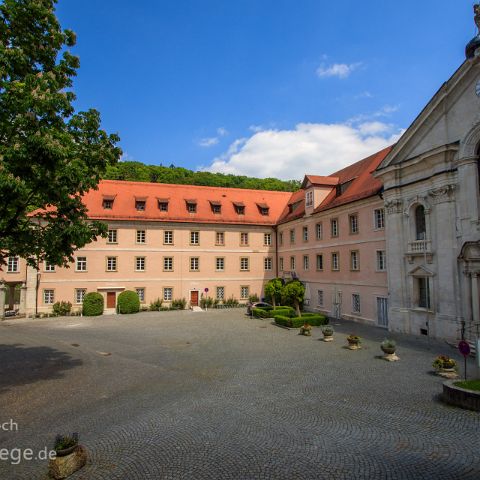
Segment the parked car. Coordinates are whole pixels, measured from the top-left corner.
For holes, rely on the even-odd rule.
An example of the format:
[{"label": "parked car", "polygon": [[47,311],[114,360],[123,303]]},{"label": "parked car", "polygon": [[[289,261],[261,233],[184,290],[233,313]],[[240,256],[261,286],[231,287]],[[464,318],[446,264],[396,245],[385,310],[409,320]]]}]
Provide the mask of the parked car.
[{"label": "parked car", "polygon": [[274,307],[270,304],[266,302],[256,302],[250,303],[250,301],[247,305],[247,314],[251,315],[252,313],[253,308],[265,308],[267,307],[272,308]]}]

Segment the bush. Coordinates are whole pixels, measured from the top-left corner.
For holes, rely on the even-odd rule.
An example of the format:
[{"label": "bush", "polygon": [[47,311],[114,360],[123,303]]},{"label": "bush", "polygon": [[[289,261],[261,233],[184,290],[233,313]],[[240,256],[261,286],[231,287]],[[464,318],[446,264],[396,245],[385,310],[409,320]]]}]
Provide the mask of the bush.
[{"label": "bush", "polygon": [[140,303],[138,295],[135,291],[125,290],[119,294],[118,298],[117,309],[118,313],[125,314],[138,313],[140,309]]},{"label": "bush", "polygon": [[292,328],[298,328],[304,325],[305,322],[312,326],[319,326],[328,324],[328,319],[324,315],[312,313],[306,313],[299,317],[290,317],[282,315],[275,315],[275,322],[276,324]]},{"label": "bush", "polygon": [[162,299],[158,298],[157,299],[150,303],[149,310],[152,311],[160,311],[162,307],[163,301]]},{"label": "bush", "polygon": [[184,310],[186,307],[187,302],[185,298],[181,298],[183,299],[175,299],[172,301],[171,308],[173,310]]},{"label": "bush", "polygon": [[72,306],[71,302],[65,301],[62,301],[54,303],[53,308],[53,313],[59,316],[64,316],[70,314]]},{"label": "bush", "polygon": [[239,305],[239,301],[235,298],[232,295],[231,297],[225,300],[224,301],[224,305],[228,307],[236,307]]},{"label": "bush", "polygon": [[280,306],[276,308],[271,307],[253,308],[252,311],[252,315],[257,318],[274,318],[278,315],[282,315],[287,317],[291,317],[295,316],[295,311],[292,307],[284,306]]},{"label": "bush", "polygon": [[200,300],[200,307],[203,308],[212,308],[215,302],[213,298],[206,296],[208,297],[202,297]]},{"label": "bush", "polygon": [[97,316],[103,314],[104,306],[104,298],[100,293],[96,292],[91,292],[84,295],[82,310],[83,315],[88,316]]},{"label": "bush", "polygon": [[259,302],[260,300],[257,294],[251,294],[250,296],[249,294],[248,301],[251,303]]}]

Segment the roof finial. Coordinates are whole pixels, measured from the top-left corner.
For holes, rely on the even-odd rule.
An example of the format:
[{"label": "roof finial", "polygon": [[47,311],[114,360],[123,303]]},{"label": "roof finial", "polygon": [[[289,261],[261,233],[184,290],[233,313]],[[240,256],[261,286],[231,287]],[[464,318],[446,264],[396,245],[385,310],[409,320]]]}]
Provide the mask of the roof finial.
[{"label": "roof finial", "polygon": [[477,27],[477,35],[467,44],[466,49],[466,58],[469,59],[480,56],[479,54],[480,52],[480,3],[476,2],[473,7],[474,13],[474,21]]}]

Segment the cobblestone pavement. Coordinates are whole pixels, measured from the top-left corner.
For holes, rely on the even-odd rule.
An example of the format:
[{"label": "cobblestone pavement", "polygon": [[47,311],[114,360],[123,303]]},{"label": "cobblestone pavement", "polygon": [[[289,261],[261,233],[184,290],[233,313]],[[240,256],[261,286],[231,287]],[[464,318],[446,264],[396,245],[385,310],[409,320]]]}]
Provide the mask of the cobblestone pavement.
[{"label": "cobblestone pavement", "polygon": [[[0,448],[31,448],[34,452],[51,445],[55,434],[77,431],[90,454],[88,465],[71,478],[78,480],[123,479],[466,479],[480,479],[480,414],[446,406],[435,399],[442,387],[442,379],[431,374],[431,362],[438,353],[457,355],[448,345],[421,337],[388,334],[397,340],[400,362],[389,363],[374,357],[380,354],[379,343],[386,335],[385,330],[344,322],[337,326],[333,343],[320,342],[320,329],[314,328],[312,337],[298,336],[297,331],[278,328],[266,320],[250,319],[240,310],[198,313],[188,312],[149,312],[136,315],[34,320],[13,320],[0,323],[0,423],[13,419],[18,425],[18,431],[0,431]],[[46,471],[46,462],[24,461],[16,465],[0,460],[0,479],[42,479]],[[364,340],[362,350],[352,351],[343,348],[348,333],[360,334]]]}]

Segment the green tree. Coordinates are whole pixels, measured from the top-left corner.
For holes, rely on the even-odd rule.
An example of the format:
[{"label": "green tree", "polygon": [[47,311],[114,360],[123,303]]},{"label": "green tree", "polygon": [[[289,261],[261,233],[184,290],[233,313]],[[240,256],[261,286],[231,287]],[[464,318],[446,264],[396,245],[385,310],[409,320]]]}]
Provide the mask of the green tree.
[{"label": "green tree", "polygon": [[281,278],[274,278],[268,282],[265,286],[265,295],[270,298],[274,307],[276,307],[276,299],[282,297],[284,287]]},{"label": "green tree", "polygon": [[73,252],[104,233],[107,227],[98,222],[88,221],[86,209],[81,200],[83,194],[97,185],[108,164],[116,163],[122,151],[115,145],[119,140],[118,135],[109,135],[100,128],[100,114],[95,110],[76,113],[72,104],[76,97],[70,88],[80,62],[68,49],[76,44],[75,32],[62,29],[55,15],[56,0],[4,0],[0,5],[0,266],[8,255],[18,255],[27,259],[28,263],[34,266],[44,259],[54,264],[63,265],[73,260]]},{"label": "green tree", "polygon": [[283,289],[283,297],[289,302],[293,303],[295,307],[298,317],[301,317],[300,304],[303,302],[305,293],[305,287],[301,282],[297,280],[293,280],[285,285]]}]

